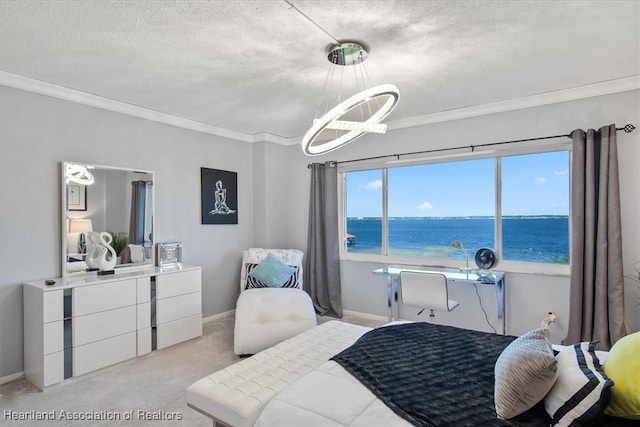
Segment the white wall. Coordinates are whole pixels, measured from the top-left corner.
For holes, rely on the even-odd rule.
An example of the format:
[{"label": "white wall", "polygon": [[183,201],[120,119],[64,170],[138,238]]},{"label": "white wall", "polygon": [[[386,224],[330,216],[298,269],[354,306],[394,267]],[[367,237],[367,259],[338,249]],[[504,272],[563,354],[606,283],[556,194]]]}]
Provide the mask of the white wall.
[{"label": "white wall", "polygon": [[[306,248],[306,228],[308,212],[309,174],[306,165],[311,162],[337,161],[437,148],[464,146],[541,136],[567,134],[578,128],[596,128],[613,123],[620,126],[630,122],[640,128],[640,90],[558,104],[392,131],[384,135],[368,135],[335,152],[312,158],[304,156],[299,147],[290,147],[288,165],[289,177],[289,198],[300,202],[300,207],[289,211],[287,217],[291,247]],[[562,339],[567,329],[569,298],[569,277],[520,274],[507,274],[507,333],[519,334],[539,325],[547,309],[555,309],[558,318],[551,330],[555,343]],[[630,273],[632,264],[640,259],[640,158],[640,129],[631,134],[618,132],[622,203],[623,248],[625,271]],[[380,265],[342,260],[341,264],[343,303],[344,309],[386,316],[386,282],[384,278],[372,276],[371,271]],[[463,304],[455,311],[440,318],[459,325],[475,325],[484,330],[486,324],[473,289],[456,286],[453,291]],[[640,292],[631,281],[627,281],[626,298],[627,313],[632,332],[640,330]],[[491,290],[485,289],[481,293],[488,304],[493,300],[488,296]],[[412,319],[411,311],[403,310],[402,315]]]},{"label": "white wall", "polygon": [[[253,166],[252,145],[123,115],[10,88],[0,85],[0,378],[23,371],[23,353],[22,282],[61,276],[60,162],[69,160],[155,171],[156,220],[155,241],[183,241],[183,262],[203,266],[203,314],[208,316],[233,309],[237,298],[241,250],[252,245],[253,217]],[[238,171],[239,205],[239,225],[200,225],[200,167]]]},{"label": "white wall", "polygon": [[291,233],[287,220],[288,210],[293,209],[300,209],[298,201],[291,199],[290,194],[291,177],[287,160],[287,153],[290,147],[263,142],[254,144],[254,219],[254,246],[259,247],[282,248],[287,246],[288,237]]}]

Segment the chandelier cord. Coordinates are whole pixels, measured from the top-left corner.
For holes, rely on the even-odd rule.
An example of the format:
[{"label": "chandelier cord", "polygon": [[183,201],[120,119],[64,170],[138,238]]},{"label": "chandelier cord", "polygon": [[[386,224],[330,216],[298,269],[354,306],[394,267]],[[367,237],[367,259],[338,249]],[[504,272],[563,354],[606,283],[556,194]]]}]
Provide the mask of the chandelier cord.
[{"label": "chandelier cord", "polygon": [[[315,117],[316,119],[319,118],[320,109],[321,109],[323,101],[325,101],[325,114],[328,109],[328,101],[326,98],[320,97],[316,110]],[[328,93],[328,91],[327,87],[329,83],[330,79],[330,78],[329,78],[332,73],[332,68],[329,68],[327,72],[324,84],[322,93]],[[331,81],[332,81],[333,77],[331,77]]]},{"label": "chandelier cord", "polygon": [[[365,76],[366,78],[366,82],[368,82],[369,87],[373,87],[372,83],[365,66],[364,63],[360,63],[361,67],[363,76],[363,83],[365,80]],[[370,117],[374,114],[371,107],[371,102],[367,102],[367,106],[369,114],[369,118]],[[377,109],[379,110],[380,108],[379,100],[376,98],[373,99],[376,104]]]},{"label": "chandelier cord", "polygon": [[338,40],[331,34],[325,29],[314,21],[307,15],[298,8],[288,0],[282,0],[301,15],[331,38],[336,44],[340,44],[340,41]]},{"label": "chandelier cord", "polygon": [[[358,64],[360,71],[360,81],[358,78],[358,72],[354,67],[355,79],[358,91],[362,90],[360,84],[365,88],[367,83],[372,86],[371,80],[362,61]],[[317,23],[292,3],[287,0],[282,0],[286,3],[293,9],[332,39],[338,46],[341,42],[330,33],[323,27]],[[342,85],[344,74],[344,69],[342,69],[340,90],[338,96],[338,103],[342,102]],[[315,118],[318,118],[322,102],[321,100],[317,107]],[[333,82],[334,73],[330,72],[336,68],[335,64],[330,67],[330,71],[327,75],[327,80],[329,77],[329,73],[331,73]],[[326,80],[323,89],[323,93],[328,94],[332,88],[327,89]],[[326,102],[325,107],[325,113],[329,110],[328,95],[325,98]],[[364,122],[364,115],[363,106],[358,107]],[[371,110],[371,106],[368,102],[367,105],[370,117],[373,113]],[[377,98],[375,101],[377,107],[380,108],[379,101]]]},{"label": "chandelier cord", "polygon": [[[308,155],[318,155],[338,148],[358,138],[368,132],[386,133],[386,125],[379,123],[391,113],[398,103],[399,93],[398,88],[391,84],[382,85],[359,91],[343,100],[343,94],[345,75],[345,71],[343,67],[340,74],[340,85],[337,92],[338,99],[336,107],[329,108],[329,102],[335,81],[335,66],[361,65],[360,70],[354,70],[356,87],[365,83],[368,78],[368,74],[362,63],[367,59],[368,54],[361,43],[350,41],[341,42],[324,28],[313,20],[289,0],[283,0],[287,5],[331,38],[336,44],[330,48],[327,58],[332,65],[326,76],[323,89],[323,96],[326,101],[324,114],[318,118],[322,107],[322,96],[318,103],[313,123],[302,139],[301,143],[303,151]],[[362,122],[353,121],[359,109]],[[367,110],[370,118],[365,119]],[[386,102],[379,104],[383,97]]]}]

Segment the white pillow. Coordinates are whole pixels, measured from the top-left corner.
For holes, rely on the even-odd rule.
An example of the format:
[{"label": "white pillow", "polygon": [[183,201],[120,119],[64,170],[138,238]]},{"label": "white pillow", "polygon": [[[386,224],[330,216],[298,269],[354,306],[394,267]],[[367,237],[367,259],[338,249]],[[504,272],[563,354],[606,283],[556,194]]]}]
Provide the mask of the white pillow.
[{"label": "white pillow", "polygon": [[133,263],[140,263],[144,262],[144,250],[142,245],[129,244],[128,246],[130,251],[130,256],[132,264]]},{"label": "white pillow", "polygon": [[70,272],[86,271],[88,267],[85,261],[78,261],[76,262],[67,262],[67,271]]},{"label": "white pillow", "polygon": [[545,409],[552,419],[552,426],[569,426],[576,420],[582,424],[587,424],[602,414],[610,399],[610,389],[613,383],[603,372],[595,352],[596,342],[582,342],[561,350],[556,357],[558,364],[558,377],[553,387],[544,400]]}]

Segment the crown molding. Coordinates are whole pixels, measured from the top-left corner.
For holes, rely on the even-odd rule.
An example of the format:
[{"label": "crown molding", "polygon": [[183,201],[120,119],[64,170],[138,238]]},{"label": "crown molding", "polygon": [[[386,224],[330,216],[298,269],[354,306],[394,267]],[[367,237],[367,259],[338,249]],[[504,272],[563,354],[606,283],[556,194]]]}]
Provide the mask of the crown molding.
[{"label": "crown molding", "polygon": [[455,109],[419,116],[395,120],[387,122],[388,130],[394,130],[469,118],[553,104],[635,90],[640,89],[640,74],[628,77],[571,88],[522,97],[503,101]]},{"label": "crown molding", "polygon": [[260,133],[256,134],[252,134],[251,137],[252,138],[251,142],[270,142],[283,145],[294,145],[300,143],[302,137],[284,137],[269,133]]},{"label": "crown molding", "polygon": [[[106,110],[182,128],[249,143],[268,142],[284,145],[295,145],[300,143],[301,137],[284,137],[268,133],[248,134],[219,127],[126,103],[8,72],[0,71],[0,85],[14,88]],[[469,118],[535,107],[593,97],[640,89],[640,74],[627,77],[582,86],[491,103],[455,109],[424,115],[389,121],[387,130],[395,130]]]},{"label": "crown molding", "polygon": [[191,130],[241,141],[246,142],[254,142],[255,136],[215,126],[142,107],[58,85],[3,71],[0,71],[0,85],[6,86],[35,93],[110,111]]}]

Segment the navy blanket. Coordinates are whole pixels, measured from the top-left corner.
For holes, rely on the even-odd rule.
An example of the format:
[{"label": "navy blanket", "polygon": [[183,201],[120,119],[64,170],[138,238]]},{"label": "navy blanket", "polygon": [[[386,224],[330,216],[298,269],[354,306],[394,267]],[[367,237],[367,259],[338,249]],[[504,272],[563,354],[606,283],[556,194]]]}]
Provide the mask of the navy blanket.
[{"label": "navy blanket", "polygon": [[497,419],[494,404],[494,364],[504,348],[516,338],[512,336],[504,336],[420,322],[389,326],[375,329],[364,335],[350,347],[332,358],[361,382],[398,415],[417,426],[549,426],[549,420],[541,404],[514,420],[505,421]]},{"label": "navy blanket", "polygon": [[[350,347],[332,358],[349,372],[397,414],[415,426],[456,426],[516,426],[539,427],[550,425],[550,419],[544,409],[543,402],[516,418],[507,421],[497,419],[494,404],[494,366],[499,354],[516,338],[420,322],[388,326],[372,330],[364,335]],[[590,425],[597,426],[628,427],[637,426],[637,422],[603,415]]]}]

